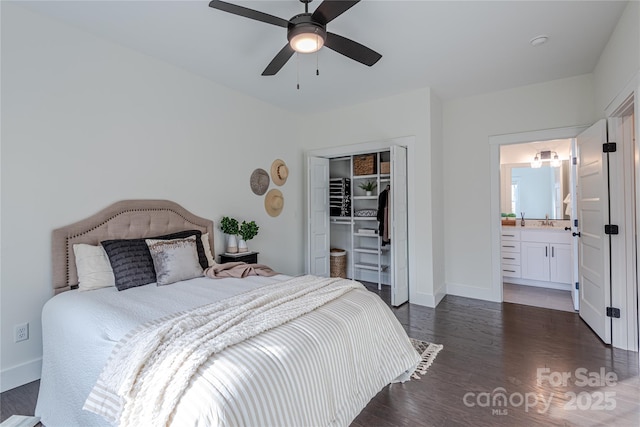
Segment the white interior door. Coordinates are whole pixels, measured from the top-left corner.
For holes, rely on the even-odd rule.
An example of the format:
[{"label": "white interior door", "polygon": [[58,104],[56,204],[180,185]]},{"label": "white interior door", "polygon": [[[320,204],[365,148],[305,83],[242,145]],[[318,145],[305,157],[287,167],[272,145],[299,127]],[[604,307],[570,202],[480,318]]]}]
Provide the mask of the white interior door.
[{"label": "white interior door", "polygon": [[[578,239],[574,239],[572,246],[572,272],[571,291],[574,310],[579,312],[579,291],[574,283],[579,282],[579,274],[578,263],[579,265]],[[577,198],[576,182],[577,182],[577,165],[572,161],[571,163],[570,186],[571,201],[570,206],[570,216],[572,220],[571,227],[573,231],[577,232],[578,228],[574,225],[577,218],[577,204],[575,201]],[[577,158],[577,149],[575,137],[571,143],[571,158]]]},{"label": "white interior door", "polygon": [[330,264],[329,259],[330,247],[330,229],[329,222],[330,218],[329,205],[329,159],[317,157],[308,157],[308,211],[307,260],[308,274],[324,277],[330,277]]},{"label": "white interior door", "polygon": [[604,225],[609,223],[609,207],[608,174],[606,155],[603,151],[603,145],[606,141],[606,120],[600,120],[577,137],[577,190],[578,226],[580,233],[578,238],[580,302],[580,316],[606,344],[611,344],[611,318],[606,316],[606,309],[610,304],[610,255],[609,238],[604,232]]},{"label": "white interior door", "polygon": [[391,212],[390,216],[391,228],[392,278],[391,305],[398,306],[409,300],[408,277],[408,228],[407,205],[407,148],[399,146],[391,146],[391,177],[392,187],[390,192],[391,198]]}]

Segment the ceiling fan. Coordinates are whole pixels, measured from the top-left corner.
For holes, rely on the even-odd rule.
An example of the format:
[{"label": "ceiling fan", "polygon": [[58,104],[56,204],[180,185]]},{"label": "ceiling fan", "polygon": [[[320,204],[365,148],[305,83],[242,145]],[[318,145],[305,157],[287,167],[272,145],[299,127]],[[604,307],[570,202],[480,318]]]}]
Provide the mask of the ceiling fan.
[{"label": "ceiling fan", "polygon": [[280,51],[263,71],[262,76],[271,76],[276,74],[286,63],[295,52],[304,53],[313,53],[325,46],[345,56],[368,66],[373,65],[383,56],[371,49],[354,41],[330,32],[326,32],[326,25],[352,7],[360,1],[324,0],[313,13],[308,13],[308,4],[313,0],[300,0],[305,6],[305,12],[297,15],[288,20],[245,7],[218,0],[213,0],[208,5],[213,8],[255,20],[287,28],[287,38],[289,42]]}]

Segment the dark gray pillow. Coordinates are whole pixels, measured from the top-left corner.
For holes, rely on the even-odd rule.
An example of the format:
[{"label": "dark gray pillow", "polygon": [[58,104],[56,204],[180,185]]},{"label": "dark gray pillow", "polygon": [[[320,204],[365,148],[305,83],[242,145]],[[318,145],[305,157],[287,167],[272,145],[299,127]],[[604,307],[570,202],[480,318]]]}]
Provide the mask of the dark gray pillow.
[{"label": "dark gray pillow", "polygon": [[[115,278],[115,285],[119,291],[156,282],[156,274],[152,257],[145,239],[119,239],[103,241],[101,243],[109,259]],[[161,236],[150,237],[150,239],[161,239],[166,240],[196,236],[196,240],[199,263],[203,268],[207,268],[208,264],[201,238],[201,232],[197,230],[188,230]]]},{"label": "dark gray pillow", "polygon": [[151,255],[144,239],[124,239],[120,240],[114,240],[102,241],[101,244],[106,252],[113,270],[115,281],[115,285],[119,291],[156,282],[156,276]]}]

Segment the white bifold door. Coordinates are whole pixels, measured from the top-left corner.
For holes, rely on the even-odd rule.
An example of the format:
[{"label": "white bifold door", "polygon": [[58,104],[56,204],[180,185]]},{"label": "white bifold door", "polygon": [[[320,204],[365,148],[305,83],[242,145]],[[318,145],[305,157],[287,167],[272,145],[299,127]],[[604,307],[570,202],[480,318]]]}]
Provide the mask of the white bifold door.
[{"label": "white bifold door", "polygon": [[308,218],[307,227],[307,266],[306,271],[310,274],[323,277],[330,277],[330,236],[329,181],[329,159],[317,157],[308,157],[308,182],[307,205]]},{"label": "white bifold door", "polygon": [[391,176],[392,187],[390,192],[391,202],[391,212],[390,216],[391,228],[391,248],[392,264],[391,262],[392,274],[391,305],[398,306],[409,300],[408,270],[408,231],[407,198],[407,148],[399,146],[391,146]]},{"label": "white bifold door", "polygon": [[605,343],[611,344],[611,318],[606,316],[606,308],[610,306],[611,295],[610,280],[610,235],[605,234],[605,224],[609,224],[609,176],[607,154],[603,152],[603,145],[606,141],[606,120],[600,120],[577,137],[577,193],[578,227],[579,233],[575,236],[578,240],[578,262],[580,303],[579,308],[580,316]]}]

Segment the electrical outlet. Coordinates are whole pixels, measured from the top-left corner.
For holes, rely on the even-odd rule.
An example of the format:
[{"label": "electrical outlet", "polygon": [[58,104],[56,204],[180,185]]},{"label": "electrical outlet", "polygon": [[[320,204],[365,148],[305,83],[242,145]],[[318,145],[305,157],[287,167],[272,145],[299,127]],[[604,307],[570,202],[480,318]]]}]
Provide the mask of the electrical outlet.
[{"label": "electrical outlet", "polygon": [[14,326],[14,332],[15,342],[17,342],[24,341],[29,339],[29,324],[27,323],[21,323],[23,324],[18,324]]}]

